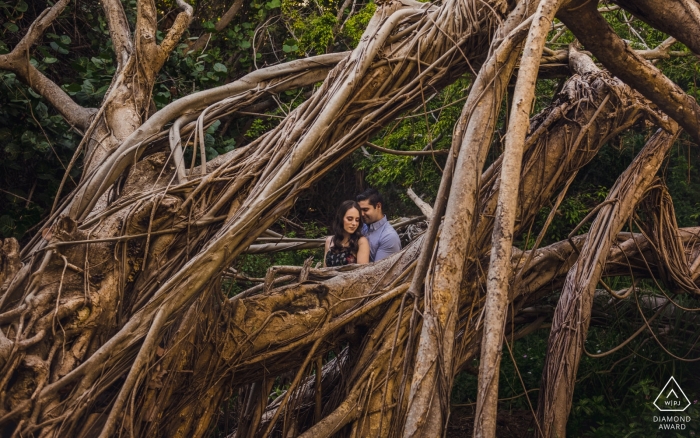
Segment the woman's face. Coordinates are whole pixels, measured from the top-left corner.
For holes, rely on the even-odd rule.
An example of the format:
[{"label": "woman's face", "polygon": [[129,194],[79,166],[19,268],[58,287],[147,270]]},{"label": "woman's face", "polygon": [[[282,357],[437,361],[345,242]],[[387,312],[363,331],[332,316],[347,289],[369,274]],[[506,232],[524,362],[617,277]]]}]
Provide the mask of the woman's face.
[{"label": "woman's face", "polygon": [[347,210],[344,216],[343,221],[343,227],[346,232],[350,234],[354,233],[360,225],[360,213],[356,208],[352,207]]}]

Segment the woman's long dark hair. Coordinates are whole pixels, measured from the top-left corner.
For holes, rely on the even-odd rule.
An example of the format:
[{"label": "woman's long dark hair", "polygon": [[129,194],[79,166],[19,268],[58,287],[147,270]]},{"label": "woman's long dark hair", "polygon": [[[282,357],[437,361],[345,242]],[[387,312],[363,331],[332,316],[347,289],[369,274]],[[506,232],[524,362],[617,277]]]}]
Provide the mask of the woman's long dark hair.
[{"label": "woman's long dark hair", "polygon": [[333,247],[330,249],[334,252],[339,252],[343,250],[342,243],[344,239],[344,219],[348,209],[355,208],[360,216],[360,224],[354,233],[350,234],[348,241],[348,247],[353,254],[357,253],[359,246],[359,240],[362,236],[361,231],[363,224],[360,207],[356,201],[350,200],[346,200],[340,204],[333,222],[332,225],[331,230],[333,234]]}]

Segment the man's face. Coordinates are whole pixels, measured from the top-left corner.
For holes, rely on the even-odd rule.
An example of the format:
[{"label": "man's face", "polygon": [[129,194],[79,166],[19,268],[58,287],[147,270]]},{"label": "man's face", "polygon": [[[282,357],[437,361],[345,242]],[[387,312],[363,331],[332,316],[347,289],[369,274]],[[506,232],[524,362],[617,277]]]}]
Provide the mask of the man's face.
[{"label": "man's face", "polygon": [[363,219],[366,224],[371,224],[378,221],[384,217],[382,210],[381,203],[377,202],[376,206],[372,206],[368,200],[363,200],[358,203],[360,207]]}]

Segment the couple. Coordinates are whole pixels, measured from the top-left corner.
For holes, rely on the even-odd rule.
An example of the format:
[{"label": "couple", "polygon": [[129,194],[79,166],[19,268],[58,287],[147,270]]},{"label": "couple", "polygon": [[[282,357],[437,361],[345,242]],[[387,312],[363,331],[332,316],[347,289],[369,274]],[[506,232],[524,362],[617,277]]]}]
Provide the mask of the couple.
[{"label": "couple", "polygon": [[355,201],[349,200],[342,203],[339,208],[331,228],[333,235],[327,237],[325,242],[324,267],[339,266],[349,264],[363,264],[379,261],[401,250],[400,238],[394,229],[388,222],[383,212],[384,203],[381,195],[377,190],[370,188],[358,195]]}]

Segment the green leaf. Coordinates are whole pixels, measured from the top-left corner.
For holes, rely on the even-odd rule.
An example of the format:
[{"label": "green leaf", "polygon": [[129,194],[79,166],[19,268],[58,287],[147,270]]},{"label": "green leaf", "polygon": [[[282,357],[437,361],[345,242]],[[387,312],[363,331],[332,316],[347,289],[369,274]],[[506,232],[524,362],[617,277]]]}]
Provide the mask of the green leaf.
[{"label": "green leaf", "polygon": [[36,114],[40,117],[38,118],[44,119],[48,117],[48,107],[42,102],[38,102],[35,108],[35,110]]},{"label": "green leaf", "polygon": [[52,64],[56,62],[57,62],[57,58],[53,57],[45,57],[43,60],[44,63],[48,64]]},{"label": "green leaf", "polygon": [[223,142],[223,147],[222,151],[225,153],[235,149],[235,138],[231,138],[226,140]]},{"label": "green leaf", "polygon": [[247,40],[244,40],[240,42],[239,45],[241,49],[247,49],[251,47],[251,42]]},{"label": "green leaf", "polygon": [[9,22],[4,22],[3,25],[8,31],[12,32],[16,32],[19,30],[18,26],[13,23]]},{"label": "green leaf", "polygon": [[282,5],[281,4],[280,0],[272,0],[265,4],[267,9],[273,9],[278,8]]},{"label": "green leaf", "polygon": [[15,11],[16,10],[20,12],[25,12],[28,10],[28,6],[26,2],[22,1],[19,1],[15,7]]},{"label": "green leaf", "polygon": [[[48,152],[50,148],[50,146],[48,142],[44,140],[43,140],[36,142],[34,145],[34,150],[44,153]],[[46,179],[51,179],[50,177]]]},{"label": "green leaf", "polygon": [[87,80],[84,80],[81,88],[83,92],[85,92],[87,94],[92,94],[94,91],[94,87],[90,80],[89,79],[85,79]]},{"label": "green leaf", "polygon": [[21,140],[23,144],[29,144],[31,145],[36,144],[36,135],[31,131],[26,131],[21,135]]},{"label": "green leaf", "polygon": [[212,123],[212,124],[206,131],[207,134],[214,134],[218,128],[221,124],[220,120],[217,120]]},{"label": "green leaf", "polygon": [[228,71],[226,66],[220,63],[216,63],[213,67],[214,71],[218,72],[225,73]]},{"label": "green leaf", "polygon": [[75,93],[81,91],[81,87],[80,85],[76,83],[71,83],[73,84],[64,85],[63,89],[64,88],[67,92]]}]

